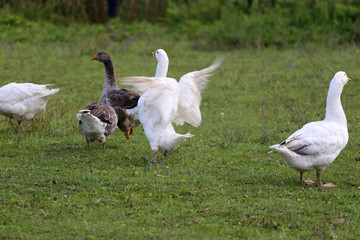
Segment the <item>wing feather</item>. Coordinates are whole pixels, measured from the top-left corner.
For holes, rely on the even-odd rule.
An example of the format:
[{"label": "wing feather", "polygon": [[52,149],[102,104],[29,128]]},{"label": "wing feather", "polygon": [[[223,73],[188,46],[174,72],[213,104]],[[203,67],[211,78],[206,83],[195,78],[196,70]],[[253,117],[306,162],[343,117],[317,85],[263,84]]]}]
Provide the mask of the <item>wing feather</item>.
[{"label": "wing feather", "polygon": [[107,123],[113,124],[114,123],[117,121],[117,118],[115,110],[111,107],[105,104],[99,103],[100,102],[95,102],[89,105],[84,109],[89,110],[90,110],[90,113],[101,120],[102,122]]},{"label": "wing feather", "polygon": [[[314,122],[304,125],[305,126],[294,133],[280,145],[285,145],[288,149],[301,155],[313,155],[324,154],[334,152],[334,149],[339,149],[339,147],[346,145],[347,141],[348,137],[338,137],[344,132],[348,131],[343,131],[337,126],[331,126],[334,124],[324,122],[323,120],[318,122]],[[346,142],[342,142],[345,138]]]},{"label": "wing feather", "polygon": [[58,92],[58,88],[56,91],[47,89],[49,88],[46,87],[52,84],[47,84],[43,85],[30,83],[10,83],[0,88],[0,95],[1,97],[0,102],[3,103],[10,103],[15,104],[20,101],[22,101],[27,98],[35,96],[43,97]]},{"label": "wing feather", "polygon": [[180,91],[178,111],[176,119],[173,121],[178,125],[182,125],[186,122],[196,127],[200,125],[201,121],[200,103],[202,99],[201,97],[201,93],[205,87],[209,80],[209,78],[216,69],[221,65],[224,60],[223,57],[215,60],[213,64],[207,68],[201,70],[188,73],[181,77],[179,84]]},{"label": "wing feather", "polygon": [[136,107],[140,96],[139,94],[135,92],[125,88],[118,88],[120,89],[115,89],[107,91],[107,99],[108,103],[112,106],[118,106],[122,108],[129,109]]},{"label": "wing feather", "polygon": [[140,98],[139,105],[143,114],[141,115],[149,119],[140,119],[144,126],[144,121],[153,122],[148,125],[153,125],[157,123],[160,123],[164,129],[175,117],[177,110],[178,105],[179,87],[177,82],[175,79],[164,77],[154,78],[156,77],[126,77],[120,79],[123,84],[130,85],[134,86],[138,91],[143,92],[143,94]]}]

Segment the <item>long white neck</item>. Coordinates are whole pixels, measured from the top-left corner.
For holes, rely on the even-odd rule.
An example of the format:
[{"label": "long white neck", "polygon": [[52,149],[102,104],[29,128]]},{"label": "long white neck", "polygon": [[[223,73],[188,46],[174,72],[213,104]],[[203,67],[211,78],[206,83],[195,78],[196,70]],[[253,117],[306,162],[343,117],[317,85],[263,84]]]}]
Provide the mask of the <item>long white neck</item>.
[{"label": "long white neck", "polygon": [[344,85],[338,82],[333,79],[330,84],[330,86],[328,92],[327,100],[326,105],[326,111],[325,120],[331,121],[335,121],[346,125],[346,117],[343,109],[341,103],[341,95],[343,88]]},{"label": "long white neck", "polygon": [[165,58],[158,59],[158,63],[156,69],[155,77],[165,77],[167,76],[169,61],[167,57]]}]

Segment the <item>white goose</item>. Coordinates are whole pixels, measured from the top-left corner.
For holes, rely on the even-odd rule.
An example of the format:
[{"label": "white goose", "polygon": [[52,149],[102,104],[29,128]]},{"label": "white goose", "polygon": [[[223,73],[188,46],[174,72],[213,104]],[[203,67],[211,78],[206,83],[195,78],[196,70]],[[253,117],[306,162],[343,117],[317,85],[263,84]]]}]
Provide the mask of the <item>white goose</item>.
[{"label": "white goose", "polygon": [[[185,121],[195,127],[198,127],[201,123],[201,115],[200,106],[202,98],[201,97],[201,93],[205,87],[208,82],[208,78],[214,70],[220,66],[224,59],[225,58],[219,58],[214,64],[207,68],[202,70],[198,71],[191,72],[186,74],[181,77],[178,84],[180,92],[179,95],[179,99],[181,99],[178,104],[177,114],[173,121],[175,123],[178,125],[183,125]],[[156,58],[158,62],[156,69],[155,77],[166,77],[168,69],[169,61],[168,57],[166,53],[163,49],[159,49],[152,53]]]},{"label": "white goose", "polygon": [[22,131],[26,131],[26,122],[34,117],[36,113],[42,110],[46,111],[45,110],[46,105],[51,96],[60,91],[57,89],[49,89],[46,87],[50,85],[42,85],[30,83],[10,83],[0,88],[0,114],[4,115],[11,118],[18,120],[18,126],[22,121],[23,123]]},{"label": "white goose", "polygon": [[300,172],[300,178],[302,183],[311,184],[315,182],[310,179],[304,179],[303,172],[316,170],[317,176],[316,186],[331,187],[336,186],[332,183],[322,184],[321,178],[321,174],[324,169],[335,160],[341,151],[346,145],[348,141],[348,134],[346,117],[341,104],[341,95],[344,85],[351,80],[346,74],[347,73],[341,71],[336,73],[331,82],[329,87],[326,105],[326,114],[324,120],[315,122],[308,123],[294,133],[284,141],[278,144],[269,147],[275,149],[282,157],[286,163],[296,170]]},{"label": "white goose", "polygon": [[[140,98],[138,104],[140,121],[143,127],[148,140],[153,151],[153,165],[158,165],[157,158],[158,150],[164,150],[164,155],[160,164],[163,164],[166,157],[169,153],[179,147],[184,140],[193,136],[189,133],[183,135],[176,133],[172,123],[174,121],[185,121],[194,122],[189,120],[195,118],[190,111],[179,112],[179,110],[183,105],[183,101],[191,101],[192,97],[186,98],[181,98],[183,89],[184,86],[179,83],[174,79],[165,77],[127,77],[121,79],[124,84],[133,85],[135,88],[143,93]],[[218,59],[209,67],[205,69],[187,74],[182,77],[194,82],[194,86],[198,89],[199,82],[206,82],[208,78],[214,70],[220,66],[222,61]],[[199,102],[194,102],[195,105],[200,104]]]}]

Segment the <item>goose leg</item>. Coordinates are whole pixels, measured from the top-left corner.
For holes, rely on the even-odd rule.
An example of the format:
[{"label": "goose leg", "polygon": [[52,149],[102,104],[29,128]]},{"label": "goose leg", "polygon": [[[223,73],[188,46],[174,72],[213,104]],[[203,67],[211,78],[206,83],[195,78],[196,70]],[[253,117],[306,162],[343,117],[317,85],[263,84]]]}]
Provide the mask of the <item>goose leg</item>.
[{"label": "goose leg", "polygon": [[169,153],[166,151],[164,151],[164,154],[160,163],[160,165],[163,165],[164,163],[165,158],[166,158]]},{"label": "goose leg", "polygon": [[322,186],[323,187],[329,188],[337,186],[335,184],[331,183],[322,184],[321,177],[321,175],[322,171],[317,169],[316,171],[317,175],[317,179],[316,186],[318,187]]},{"label": "goose leg", "polygon": [[134,132],[132,127],[130,130],[130,131],[131,136]]},{"label": "goose leg", "polygon": [[17,131],[19,131],[21,123],[21,120],[17,120]]},{"label": "goose leg", "polygon": [[[99,153],[95,151],[90,148],[90,143],[88,139],[86,137],[87,145],[87,149],[89,152],[93,152],[97,154]],[[103,148],[104,150],[104,146],[103,144]]]},{"label": "goose leg", "polygon": [[92,151],[92,148],[91,150],[89,143],[89,141],[86,137],[87,147],[88,151]]},{"label": "goose leg", "polygon": [[158,165],[157,160],[158,151],[157,150],[153,150],[153,162],[150,163],[150,166],[157,166]]},{"label": "goose leg", "polygon": [[27,124],[25,116],[26,115],[22,115],[22,124],[23,122],[22,132],[26,132],[26,126]]},{"label": "goose leg", "polygon": [[103,144],[102,149],[105,150],[106,148],[106,140]]},{"label": "goose leg", "polygon": [[303,177],[303,172],[300,172],[300,179],[302,184],[314,184],[315,182],[309,178],[305,180],[304,175]]}]

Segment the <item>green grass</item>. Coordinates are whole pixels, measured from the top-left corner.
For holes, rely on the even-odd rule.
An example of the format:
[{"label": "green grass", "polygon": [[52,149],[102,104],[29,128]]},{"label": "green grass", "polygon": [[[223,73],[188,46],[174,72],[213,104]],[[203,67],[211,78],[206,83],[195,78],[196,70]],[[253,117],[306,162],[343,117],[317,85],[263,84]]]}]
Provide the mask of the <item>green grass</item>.
[{"label": "green grass", "polygon": [[[29,125],[29,131],[23,135],[17,131],[15,122],[11,123],[4,117],[0,116],[0,239],[111,239],[280,239],[356,239],[360,238],[359,163],[354,160],[359,154],[359,60],[360,48],[342,46],[332,49],[315,45],[283,50],[271,49],[256,51],[248,49],[225,52],[214,51],[210,52],[198,51],[188,42],[146,37],[130,41],[111,40],[105,31],[96,29],[80,36],[68,36],[74,29],[62,29],[65,39],[55,40],[44,36],[43,40],[16,40],[1,38],[0,67],[0,85],[15,82],[51,83],[62,89],[48,103],[46,112],[39,114]],[[144,75],[151,76],[155,73],[156,60],[150,53],[159,47],[167,50],[170,60],[169,76],[178,78],[188,72],[206,67],[219,55],[226,55],[226,62],[214,75],[203,94],[202,111],[203,121],[200,127],[194,128],[188,125],[176,128],[179,133],[190,132],[196,136],[182,144],[180,148],[166,159],[165,166],[149,167],[152,152],[141,127],[135,128],[135,133],[128,142],[120,131],[109,137],[106,151],[101,151],[101,143],[95,142],[90,146],[101,153],[86,152],[86,141],[79,131],[75,114],[79,110],[100,97],[104,75],[103,64],[89,60],[98,50],[107,50],[112,54],[117,76]],[[269,153],[268,146],[282,141],[306,122],[324,119],[327,89],[334,73],[342,69],[354,80],[343,88],[342,102],[348,119],[349,143],[339,156],[323,173],[323,182],[334,182],[338,187],[326,189],[300,185],[298,173],[286,165],[277,153]],[[310,172],[305,175],[315,179],[315,172]],[[5,32],[9,37],[14,32]]]}]

